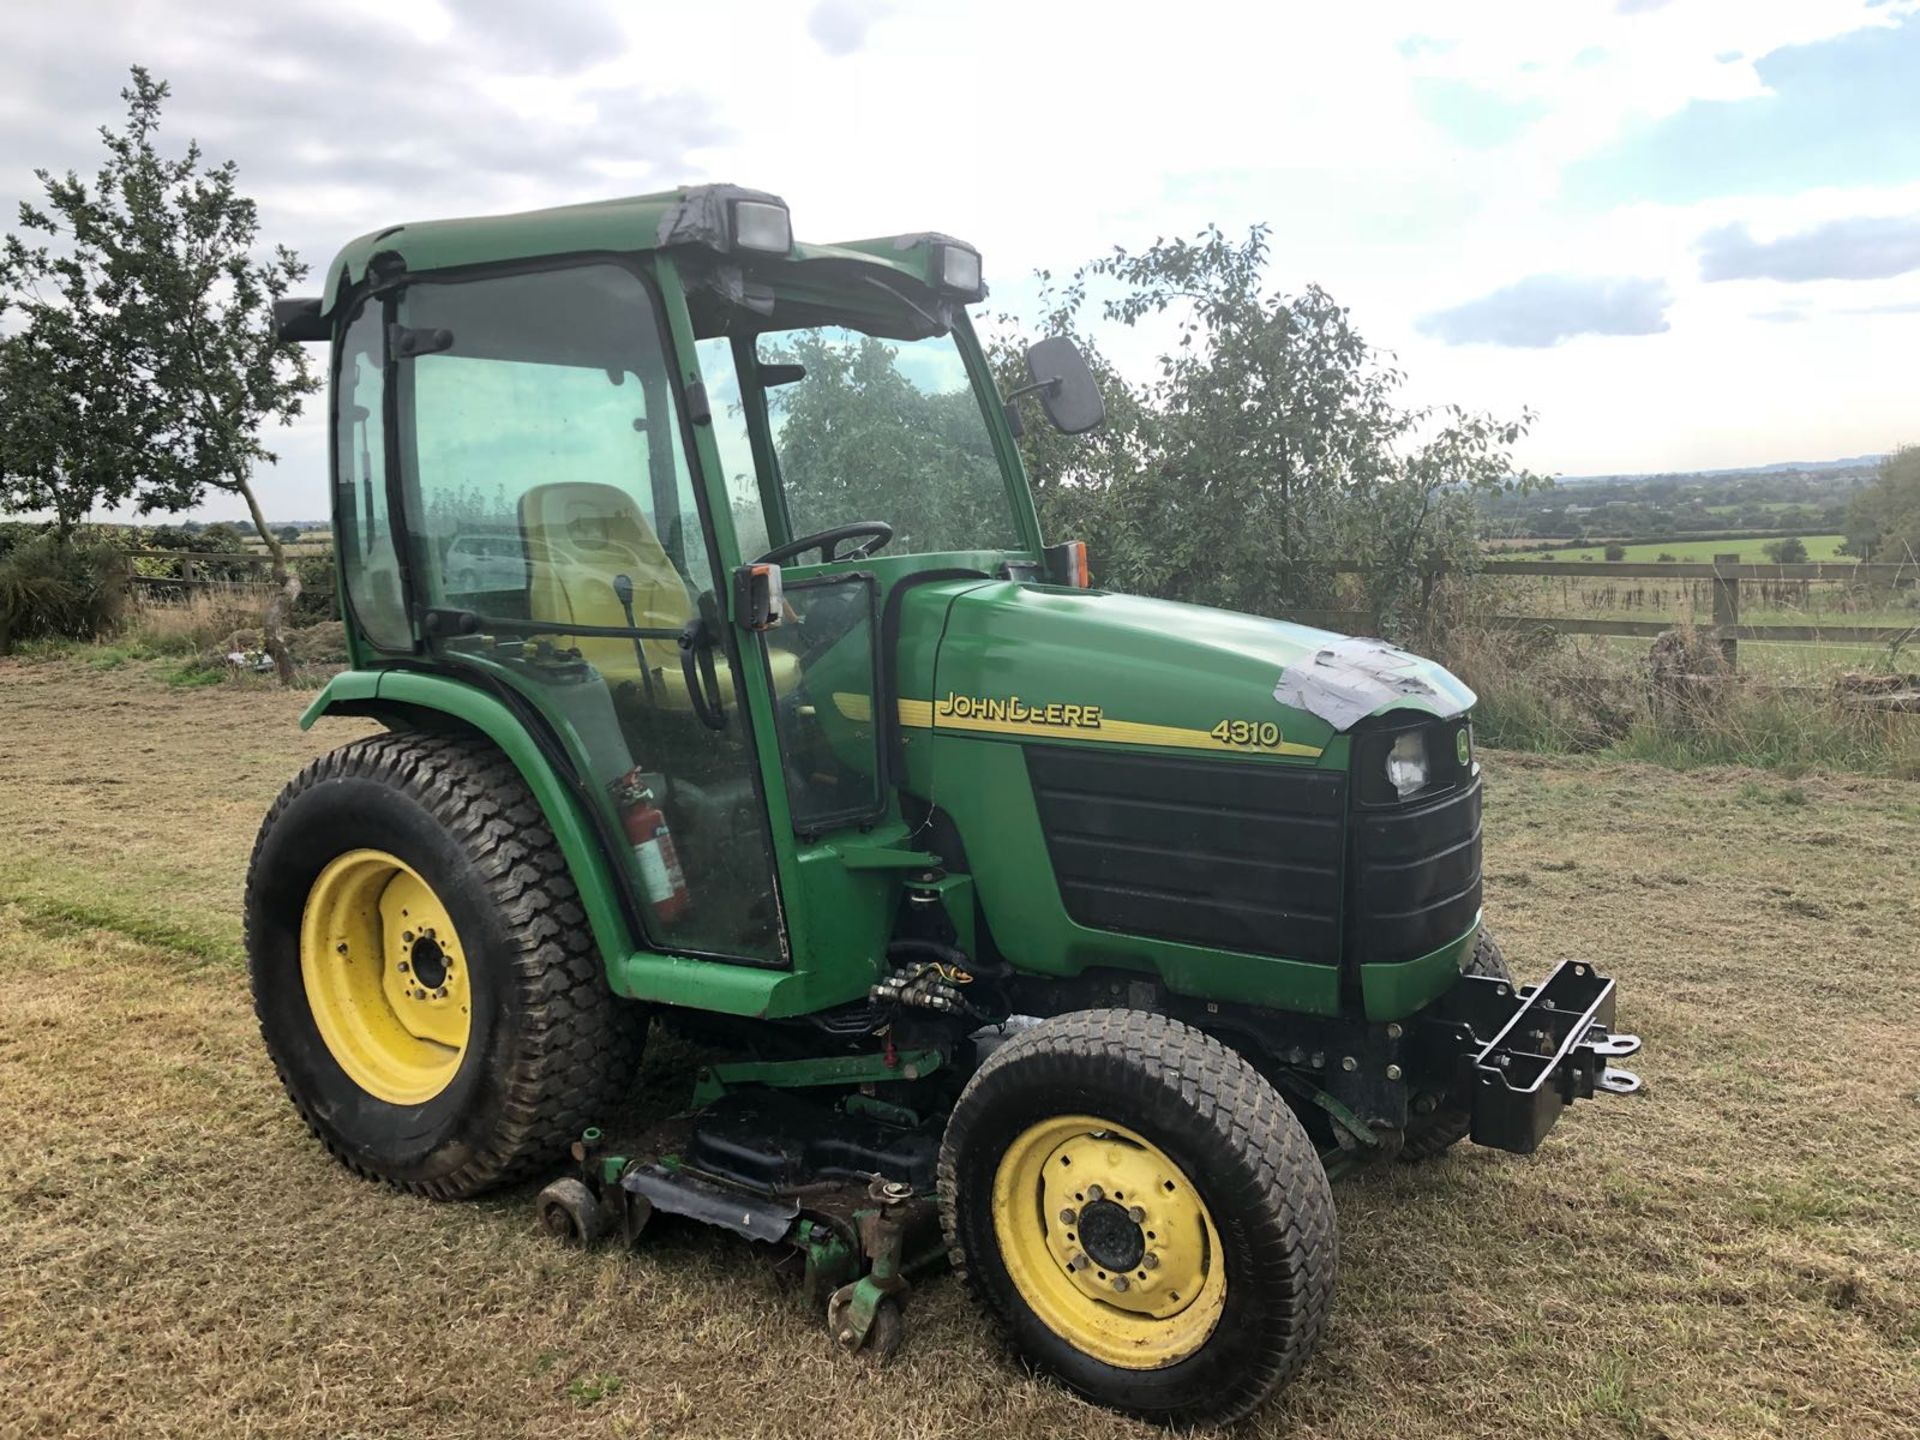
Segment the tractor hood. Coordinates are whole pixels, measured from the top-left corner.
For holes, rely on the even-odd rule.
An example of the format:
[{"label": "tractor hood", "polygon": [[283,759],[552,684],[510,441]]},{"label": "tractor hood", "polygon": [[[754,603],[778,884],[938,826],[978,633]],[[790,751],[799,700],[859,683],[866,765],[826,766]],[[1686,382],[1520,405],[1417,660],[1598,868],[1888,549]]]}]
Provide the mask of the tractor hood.
[{"label": "tractor hood", "polygon": [[[1310,627],[1186,604],[1101,592],[997,581],[943,597],[946,619],[927,700],[902,704],[903,721],[986,734],[1317,758],[1334,736],[1367,716],[1401,707],[1448,718],[1468,710],[1476,697],[1443,667],[1377,640],[1346,637]],[[912,669],[904,669],[904,696],[916,693]]]}]

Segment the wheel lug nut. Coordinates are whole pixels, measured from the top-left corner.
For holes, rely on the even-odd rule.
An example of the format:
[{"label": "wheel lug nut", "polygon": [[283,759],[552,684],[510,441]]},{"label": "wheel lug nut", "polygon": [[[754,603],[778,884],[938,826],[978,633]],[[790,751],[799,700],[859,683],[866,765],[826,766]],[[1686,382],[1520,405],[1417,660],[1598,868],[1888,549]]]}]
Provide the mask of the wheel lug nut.
[{"label": "wheel lug nut", "polygon": [[1103,1197],[1104,1192],[1098,1184],[1089,1186],[1086,1192],[1087,1198],[1090,1203],[1096,1202],[1100,1201]]},{"label": "wheel lug nut", "polygon": [[1150,1252],[1143,1255],[1140,1263],[1142,1268],[1148,1270],[1156,1269],[1159,1263],[1157,1255]]},{"label": "wheel lug nut", "polygon": [[1081,1252],[1076,1252],[1069,1262],[1069,1269],[1077,1271],[1088,1267],[1089,1263],[1087,1256]]},{"label": "wheel lug nut", "polygon": [[448,989],[444,985],[435,990],[434,995],[436,999],[445,999],[448,994]]},{"label": "wheel lug nut", "polygon": [[1059,1218],[1063,1224],[1071,1225],[1075,1223],[1077,1216],[1076,1212],[1070,1208],[1066,1208],[1061,1210]]},{"label": "wheel lug nut", "polygon": [[1128,1208],[1128,1216],[1131,1221],[1136,1224],[1142,1223],[1145,1218],[1145,1213],[1144,1208],[1136,1205]]},{"label": "wheel lug nut", "polygon": [[406,961],[400,961],[397,966],[398,972],[404,974],[410,972],[410,964]]},{"label": "wheel lug nut", "polygon": [[403,932],[402,938],[404,944],[412,944],[416,937],[414,932],[410,930]]},{"label": "wheel lug nut", "polygon": [[1114,1276],[1112,1283],[1114,1289],[1118,1292],[1125,1292],[1129,1287],[1129,1283],[1127,1277],[1123,1275]]},{"label": "wheel lug nut", "polygon": [[345,957],[349,952],[349,945],[345,942],[340,942],[336,947],[337,953]]}]

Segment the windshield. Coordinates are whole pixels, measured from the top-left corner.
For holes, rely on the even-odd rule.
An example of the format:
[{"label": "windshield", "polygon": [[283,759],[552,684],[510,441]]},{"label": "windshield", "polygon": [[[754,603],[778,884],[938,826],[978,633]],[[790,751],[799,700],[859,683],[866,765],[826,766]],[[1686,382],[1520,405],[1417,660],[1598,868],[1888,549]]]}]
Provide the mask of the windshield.
[{"label": "windshield", "polygon": [[884,521],[894,529],[887,554],[1017,548],[1022,543],[1003,475],[959,347],[951,333],[914,340],[883,339],[842,327],[813,327],[762,335],[755,342],[790,538],[857,521]]}]

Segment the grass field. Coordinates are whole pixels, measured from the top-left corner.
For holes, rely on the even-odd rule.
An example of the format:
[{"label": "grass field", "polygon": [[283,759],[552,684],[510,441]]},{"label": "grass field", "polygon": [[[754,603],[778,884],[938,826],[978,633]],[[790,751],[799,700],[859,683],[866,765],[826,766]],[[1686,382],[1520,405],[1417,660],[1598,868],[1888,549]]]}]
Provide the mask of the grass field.
[{"label": "grass field", "polygon": [[[1669,541],[1625,544],[1623,562],[1649,563],[1667,559],[1679,562],[1711,563],[1719,554],[1737,555],[1739,563],[1770,563],[1764,547],[1778,541],[1747,539],[1718,541]],[[1803,535],[1810,561],[1846,561],[1853,558],[1839,554],[1844,535]],[[1552,550],[1549,557],[1556,561],[1601,561],[1605,560],[1604,545],[1595,545],[1586,549]],[[1501,552],[1510,559],[1522,555],[1520,546]]]},{"label": "grass field", "polygon": [[[320,1154],[280,1094],[256,1040],[239,955],[239,891],[255,825],[281,783],[306,759],[357,732],[348,721],[302,736],[293,721],[308,697],[248,683],[173,689],[143,660],[104,670],[67,660],[0,661],[0,1435],[537,1437],[1145,1437],[1159,1433],[1087,1407],[1001,1358],[945,1277],[913,1292],[907,1353],[885,1373],[831,1356],[822,1328],[745,1244],[669,1228],[634,1255],[562,1250],[534,1232],[526,1190],[467,1206],[437,1206],[358,1181]],[[1920,1078],[1915,1072],[1920,787],[1884,780],[1662,770],[1487,752],[1489,910],[1519,971],[1536,976],[1570,955],[1601,961],[1622,980],[1623,1023],[1646,1035],[1645,1095],[1578,1106],[1531,1161],[1470,1149],[1434,1166],[1368,1173],[1336,1186],[1344,1258],[1336,1321],[1307,1373],[1239,1434],[1341,1440],[1578,1434],[1587,1437],[1920,1437]]]}]

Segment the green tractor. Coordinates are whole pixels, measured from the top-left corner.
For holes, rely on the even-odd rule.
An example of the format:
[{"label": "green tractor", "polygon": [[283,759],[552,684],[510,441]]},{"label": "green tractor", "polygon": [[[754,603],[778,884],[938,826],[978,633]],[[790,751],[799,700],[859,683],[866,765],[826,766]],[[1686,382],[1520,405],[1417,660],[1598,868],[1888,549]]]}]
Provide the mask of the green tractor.
[{"label": "green tractor", "polygon": [[[1608,1063],[1639,1044],[1613,1032],[1614,983],[1580,962],[1517,988],[1481,920],[1481,788],[1466,688],[1438,666],[1376,641],[1090,588],[1084,546],[1044,543],[1016,444],[1027,405],[1069,434],[1098,425],[1103,405],[1084,358],[1061,338],[1032,348],[1026,382],[1001,395],[965,308],[986,295],[978,252],[938,233],[805,245],[776,196],[712,185],[535,213],[392,226],[350,243],[324,274],[324,296],[278,303],[280,338],[330,346],[334,540],[351,663],[303,717],[368,716],[384,729],[312,762],[274,803],[253,851],[245,909],[252,986],[266,1045],[301,1118],[349,1168],[424,1196],[452,1199],[556,1173],[537,1206],[559,1236],[635,1242],[657,1215],[689,1217],[785,1249],[842,1347],[885,1356],[902,1342],[902,1297],[919,1269],[948,1262],[1022,1358],[1106,1406],[1183,1425],[1240,1417],[1303,1366],[1328,1316],[1337,1259],[1329,1174],[1359,1163],[1436,1155],[1461,1140],[1530,1153],[1571,1100],[1638,1084]],[[687,1036],[708,1061],[670,1117],[615,1135],[649,1025]]]}]

